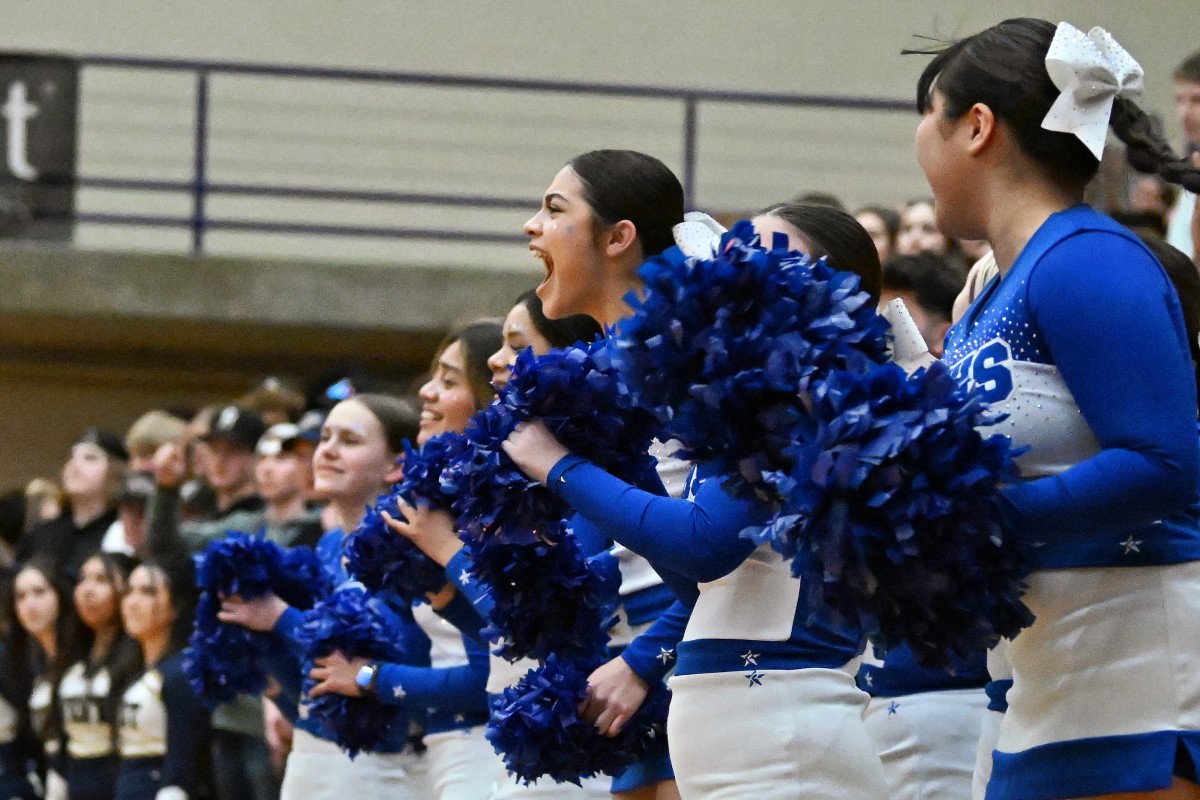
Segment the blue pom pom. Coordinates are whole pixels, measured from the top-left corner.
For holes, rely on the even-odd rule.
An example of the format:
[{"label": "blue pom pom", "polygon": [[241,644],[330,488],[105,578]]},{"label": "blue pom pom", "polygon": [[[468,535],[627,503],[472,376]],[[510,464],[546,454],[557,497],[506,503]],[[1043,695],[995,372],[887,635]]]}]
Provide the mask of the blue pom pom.
[{"label": "blue pom pom", "polygon": [[810,602],[824,604],[846,618],[861,621],[883,651],[904,641],[924,664],[949,667],[954,655],[967,658],[1018,632],[1033,620],[1020,598],[1029,565],[1015,537],[1005,527],[998,485],[1018,479],[1008,438],[997,435],[985,439],[976,428],[998,421],[986,415],[980,396],[958,388],[946,367],[939,362],[909,378],[899,366],[888,364],[859,375],[834,372],[813,393],[815,425],[797,437],[791,452],[795,462],[790,471],[770,476],[785,499],[779,514],[768,527],[744,533],[758,541],[769,541],[793,562],[793,572],[802,578]]},{"label": "blue pom pom", "polygon": [[395,519],[403,519],[396,498],[401,497],[411,505],[436,509],[450,509],[452,495],[446,493],[441,476],[461,457],[467,441],[458,433],[445,433],[430,438],[419,451],[406,442],[403,463],[403,479],[389,494],[381,495],[346,541],[344,550],[348,572],[372,591],[388,590],[405,602],[425,602],[428,595],[441,589],[446,583],[444,569],[426,555],[408,539],[389,530],[380,512],[385,511]]},{"label": "blue pom pom", "polygon": [[[403,663],[406,656],[402,643],[395,633],[397,616],[383,599],[371,595],[357,585],[339,589],[321,601],[308,613],[300,632],[306,647],[304,693],[308,694],[316,683],[309,675],[315,660],[339,650],[348,660],[360,658],[391,663]],[[314,698],[308,706],[308,713],[352,759],[362,750],[373,751],[391,740],[397,723],[406,717],[403,708],[379,702],[373,698],[351,697],[330,693]]]},{"label": "blue pom pom", "polygon": [[302,609],[309,609],[326,588],[319,560],[310,547],[285,549],[263,538],[239,532],[232,532],[224,538],[210,543],[203,553],[196,556],[198,586],[202,591],[197,607],[195,623],[185,655],[184,670],[196,693],[211,707],[231,701],[239,694],[259,695],[266,687],[266,669],[261,656],[272,644],[271,637],[238,626],[221,623],[217,619],[222,597],[237,595],[250,600],[272,591],[290,605]]},{"label": "blue pom pom", "polygon": [[527,657],[545,661],[553,652],[561,658],[588,656],[605,651],[608,622],[615,608],[620,582],[619,572],[613,559],[585,559],[573,534],[560,523],[553,533],[547,532],[547,540],[528,545],[514,545],[486,539],[468,544],[472,574],[488,586],[494,605],[485,635],[502,643],[496,654],[512,661]]},{"label": "blue pom pom", "polygon": [[197,606],[196,619],[184,657],[183,669],[195,693],[210,709],[233,700],[240,694],[259,695],[267,688],[266,669],[261,657],[269,642],[268,637],[238,626],[218,623],[216,616],[221,602],[209,593],[203,593]]},{"label": "blue pom pom", "polygon": [[599,733],[593,723],[580,718],[577,708],[586,696],[588,675],[602,663],[602,659],[573,660],[550,657],[545,663],[527,673],[515,686],[507,688],[494,704],[486,735],[502,758],[509,773],[528,785],[545,776],[557,782],[580,783],[582,778],[602,773],[616,775],[645,754],[664,736],[668,694],[665,687],[654,691],[617,737],[608,737]]},{"label": "blue pom pom", "polygon": [[875,313],[869,294],[860,290],[858,277],[786,250],[781,236],[770,251],[758,246],[758,238],[749,222],[740,222],[722,238],[719,254],[710,259],[688,259],[675,247],[649,260],[639,269],[647,291],[626,298],[634,310],[632,316],[622,321],[614,343],[621,369],[638,404],[652,410],[666,427],[665,435],[683,442],[680,458],[714,464],[715,473],[728,476],[728,488],[737,495],[773,502],[778,498],[763,474],[786,467],[792,428],[804,414],[803,398],[812,383],[834,369],[860,372],[889,358],[888,323]]},{"label": "blue pom pom", "polygon": [[533,544],[543,536],[542,528],[557,523],[566,513],[565,505],[546,488],[523,475],[500,447],[519,422],[539,418],[572,453],[579,455],[634,483],[652,474],[654,462],[647,452],[658,430],[652,415],[632,405],[631,396],[611,359],[605,340],[590,345],[554,350],[538,358],[528,349],[518,356],[512,375],[499,399],[474,417],[466,432],[467,446],[458,463],[443,473],[444,486],[456,496],[453,507],[464,535],[471,540],[491,535],[511,544]]}]

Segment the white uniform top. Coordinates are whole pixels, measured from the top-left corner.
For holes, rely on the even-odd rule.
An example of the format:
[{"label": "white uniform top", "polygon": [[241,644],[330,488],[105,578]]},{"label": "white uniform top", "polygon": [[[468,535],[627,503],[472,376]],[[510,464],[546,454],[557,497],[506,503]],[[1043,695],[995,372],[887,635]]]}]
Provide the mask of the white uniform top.
[{"label": "white uniform top", "polygon": [[[47,730],[49,720],[52,713],[53,688],[50,682],[40,675],[34,682],[29,700],[31,723],[35,732],[40,736]],[[50,756],[56,755],[60,749],[60,742],[56,737],[42,742],[44,752]]]},{"label": "white uniform top", "polygon": [[157,669],[149,669],[125,691],[122,700],[120,723],[118,731],[119,752],[123,758],[163,757],[167,751],[167,712],[162,699],[163,676]]},{"label": "white uniform top", "polygon": [[17,710],[2,696],[0,696],[0,745],[12,743],[16,739],[19,722],[19,716]]},{"label": "white uniform top", "polygon": [[59,703],[62,710],[63,726],[67,741],[67,752],[72,758],[85,759],[111,755],[114,751],[112,726],[101,719],[101,706],[111,690],[111,681],[107,668],[102,667],[90,676],[86,676],[86,663],[81,661],[73,665],[64,675],[59,685]]},{"label": "white uniform top", "polygon": [[413,607],[413,615],[417,623],[430,639],[431,643],[430,657],[432,668],[445,668],[466,665],[468,660],[463,643],[462,634],[455,626],[437,614],[429,604],[421,603]]}]

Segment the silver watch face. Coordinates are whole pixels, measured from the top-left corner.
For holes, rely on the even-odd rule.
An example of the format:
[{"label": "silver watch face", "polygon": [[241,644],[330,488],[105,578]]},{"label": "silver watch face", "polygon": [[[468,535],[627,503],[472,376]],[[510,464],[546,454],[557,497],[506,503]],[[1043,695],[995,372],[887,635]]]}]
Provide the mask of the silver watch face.
[{"label": "silver watch face", "polygon": [[366,688],[369,686],[373,676],[374,670],[371,665],[364,665],[358,672],[356,678],[356,685],[360,688]]}]

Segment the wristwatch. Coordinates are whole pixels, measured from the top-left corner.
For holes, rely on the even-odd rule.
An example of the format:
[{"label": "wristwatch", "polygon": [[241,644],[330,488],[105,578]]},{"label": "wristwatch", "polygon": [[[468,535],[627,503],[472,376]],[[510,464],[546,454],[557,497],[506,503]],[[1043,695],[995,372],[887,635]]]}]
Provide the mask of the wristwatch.
[{"label": "wristwatch", "polygon": [[356,676],[355,683],[360,695],[365,696],[375,696],[379,670],[380,665],[376,662],[372,662],[364,665],[360,668]]}]

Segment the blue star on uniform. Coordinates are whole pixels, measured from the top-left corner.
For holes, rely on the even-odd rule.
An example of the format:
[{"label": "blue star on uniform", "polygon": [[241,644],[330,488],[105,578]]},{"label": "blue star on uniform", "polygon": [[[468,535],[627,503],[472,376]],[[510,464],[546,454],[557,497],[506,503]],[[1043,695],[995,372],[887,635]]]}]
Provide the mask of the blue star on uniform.
[{"label": "blue star on uniform", "polygon": [[468,570],[464,568],[460,574],[458,578],[461,585],[465,586],[469,584],[471,579],[470,575]]},{"label": "blue star on uniform", "polygon": [[887,712],[889,716],[894,715],[898,712],[899,707],[897,703],[893,700],[888,707]]},{"label": "blue star on uniform", "polygon": [[665,665],[675,658],[674,653],[669,649],[660,647],[660,653],[655,657]]},{"label": "blue star on uniform", "polygon": [[1128,538],[1119,544],[1124,548],[1124,554],[1128,555],[1132,552],[1140,552],[1140,545],[1143,543],[1142,540],[1135,540],[1131,533]]},{"label": "blue star on uniform", "polygon": [[402,699],[406,697],[406,693],[400,684],[396,684],[392,691],[393,697],[396,699]]},{"label": "blue star on uniform", "polygon": [[757,665],[757,658],[761,654],[755,653],[748,649],[747,653],[740,656],[744,661],[744,666]]},{"label": "blue star on uniform", "polygon": [[755,685],[763,686],[762,680],[763,674],[758,672],[755,668],[750,674],[745,675],[749,682],[748,686],[751,687]]}]

